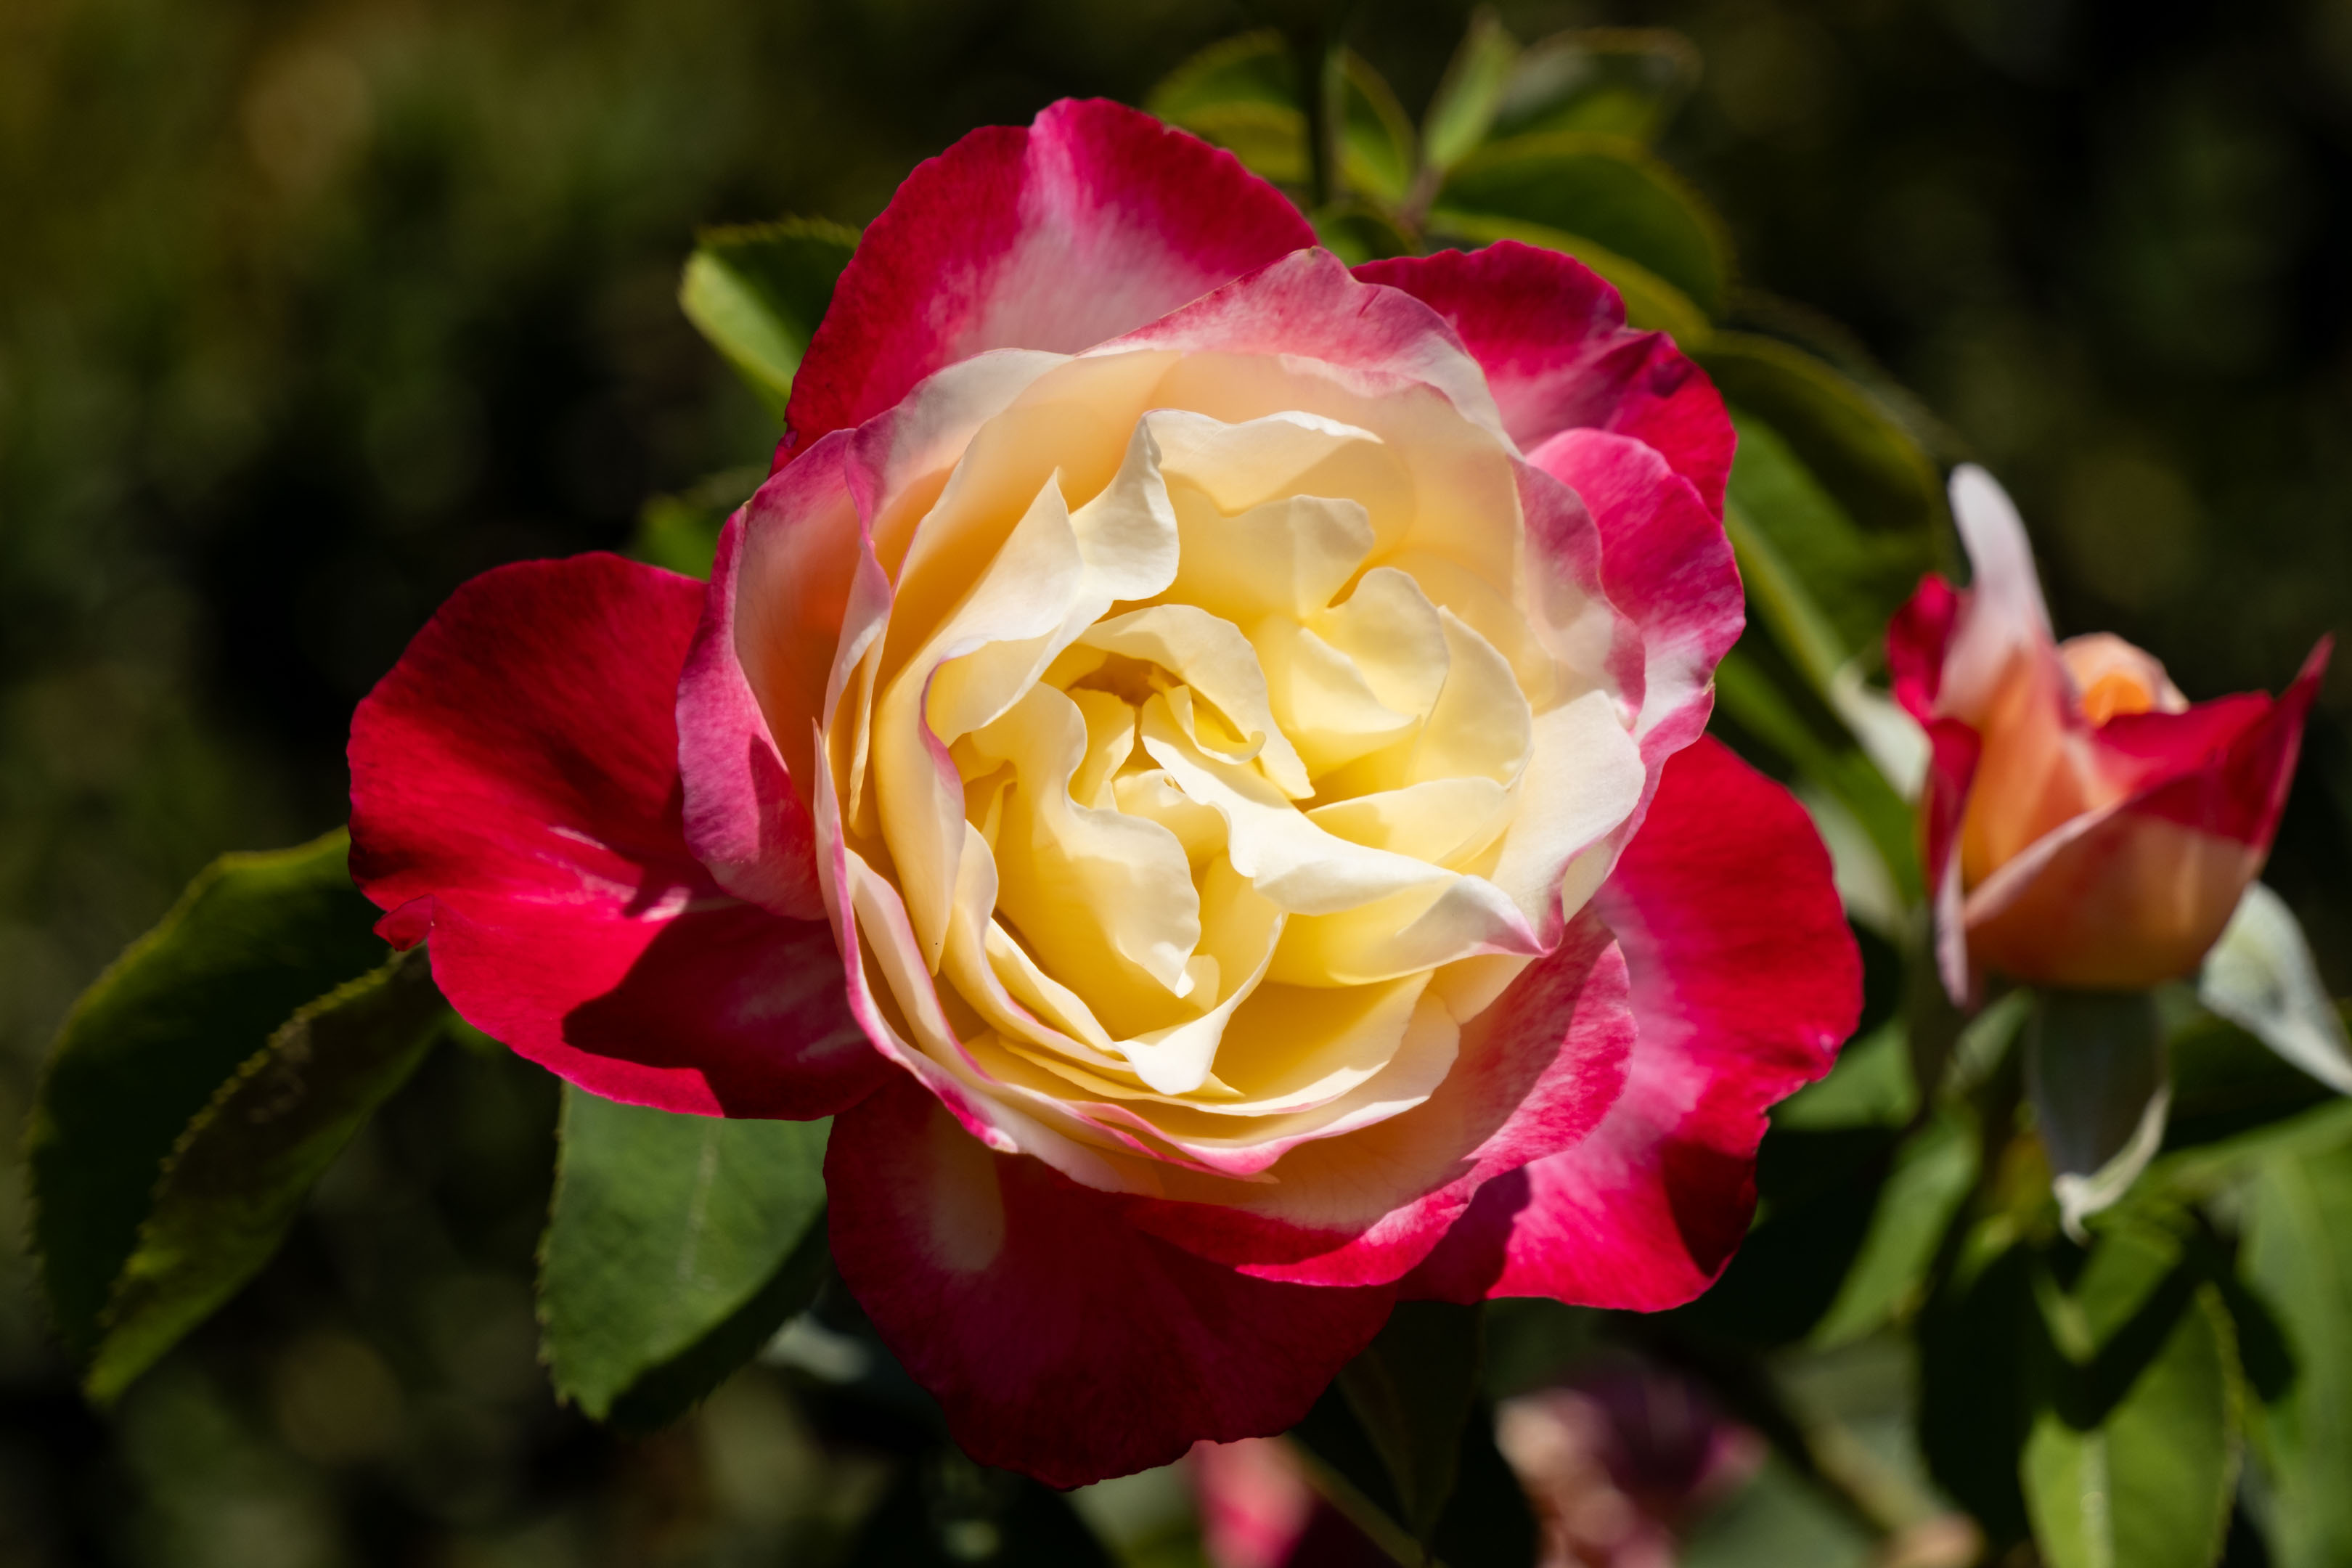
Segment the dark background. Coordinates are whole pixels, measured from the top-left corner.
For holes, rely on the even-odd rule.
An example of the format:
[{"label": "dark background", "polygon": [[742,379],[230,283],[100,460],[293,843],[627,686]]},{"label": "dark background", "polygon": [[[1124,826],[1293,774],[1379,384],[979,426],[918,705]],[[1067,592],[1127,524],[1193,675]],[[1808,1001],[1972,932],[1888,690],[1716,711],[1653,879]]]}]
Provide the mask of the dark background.
[{"label": "dark background", "polygon": [[[295,842],[341,820],[349,711],[456,583],[502,560],[620,545],[646,498],[764,457],[772,427],[674,308],[676,273],[698,224],[801,213],[865,222],[910,165],[979,122],[1022,121],[1064,93],[1139,99],[1184,54],[1251,21],[1218,0],[0,0],[0,1126],[20,1126],[43,1050],[70,998],[217,851]],[[1707,74],[1665,149],[1727,215],[1748,280],[1840,319],[2013,489],[2036,536],[2061,632],[2110,628],[2157,651],[2192,698],[2284,683],[2317,635],[2352,623],[2352,1],[1726,0],[1713,4],[1503,5],[1519,37],[1595,22],[1678,26],[1703,50]],[[284,1259],[103,1420],[84,1411],[47,1335],[24,1256],[22,1167],[0,1167],[0,1563],[534,1564],[813,1561],[879,1481],[866,1460],[821,1445],[775,1375],[748,1373],[693,1423],[643,1445],[612,1440],[553,1407],[532,1357],[530,1254],[544,1208],[554,1093],[536,1068],[449,1048],[332,1174]],[[2303,913],[2336,990],[2352,990],[2352,686],[2331,680],[2269,878]],[[1465,5],[1368,0],[1359,43],[1417,112],[1466,18]]]}]

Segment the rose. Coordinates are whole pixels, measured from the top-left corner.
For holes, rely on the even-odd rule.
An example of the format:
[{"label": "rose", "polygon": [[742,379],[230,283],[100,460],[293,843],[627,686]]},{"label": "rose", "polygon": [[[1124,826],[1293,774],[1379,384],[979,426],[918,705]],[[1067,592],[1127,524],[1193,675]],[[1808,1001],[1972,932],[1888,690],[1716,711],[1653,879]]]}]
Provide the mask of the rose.
[{"label": "rose", "polygon": [[1292,1424],[1402,1296],[1526,1294],[1652,1309],[1686,1300],[1719,1272],[1747,1225],[1764,1108],[1824,1070],[1858,1009],[1858,967],[1817,839],[1789,796],[1699,736],[1742,601],[1719,518],[1733,434],[1711,386],[1661,335],[1627,331],[1614,294],[1570,259],[1517,246],[1344,268],[1281,196],[1225,154],[1115,104],[1063,102],[1025,129],[984,129],[917,170],[862,239],[798,374],[777,470],[726,529],[709,586],[602,555],[501,568],[459,589],[357,713],[352,738],[354,871],[397,942],[428,937],[436,978],[465,1017],[588,1090],[681,1111],[835,1119],[826,1163],[832,1248],[842,1277],[974,1456],[1068,1485]]},{"label": "rose", "polygon": [[1931,755],[1922,811],[1942,971],[1956,997],[1969,996],[1982,967],[2032,984],[2111,990],[2141,989],[2195,970],[2265,859],[2285,800],[2305,721],[2329,655],[2324,638],[2281,699],[2256,692],[2190,706],[2154,657],[2107,633],[2054,641],[2027,538],[2010,500],[1984,470],[1964,465],[1951,479],[1952,510],[1975,573],[1965,593],[1931,574],[1891,624],[1888,656],[1895,697],[1928,731]]}]

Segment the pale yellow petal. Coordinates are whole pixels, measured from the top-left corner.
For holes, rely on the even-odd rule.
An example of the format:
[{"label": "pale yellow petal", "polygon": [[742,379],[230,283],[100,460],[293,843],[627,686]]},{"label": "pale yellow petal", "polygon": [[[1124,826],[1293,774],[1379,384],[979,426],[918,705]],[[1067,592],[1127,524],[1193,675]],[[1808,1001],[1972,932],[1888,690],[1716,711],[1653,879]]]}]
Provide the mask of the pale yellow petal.
[{"label": "pale yellow petal", "polygon": [[1118,809],[1111,781],[1135,751],[1139,710],[1114,693],[1082,688],[1065,692],[1078,708],[1087,730],[1086,754],[1070,783],[1069,795],[1076,805],[1097,809]]},{"label": "pale yellow petal", "polygon": [[1276,1114],[1306,1109],[1332,1100],[1375,1076],[1395,1058],[1428,976],[1416,974],[1377,984],[1339,989],[1261,984],[1226,1027],[1217,1074],[1239,1097],[1216,1108],[1220,1114]]},{"label": "pale yellow petal", "polygon": [[1240,513],[1273,498],[1299,493],[1321,493],[1302,480],[1351,446],[1377,446],[1377,438],[1361,429],[1307,412],[1283,409],[1257,418],[1229,423],[1182,408],[1163,408],[1147,416],[1162,446],[1166,472],[1187,479],[1223,513]]},{"label": "pale yellow petal", "polygon": [[[1003,664],[1024,660],[1018,650],[1000,658],[992,646],[1039,638],[1060,626],[1085,571],[1059,489],[1050,479],[1033,499],[993,563],[919,656],[888,683],[877,705],[872,763],[879,819],[910,919],[935,970],[939,961],[965,823],[961,778],[946,763],[943,743],[978,726],[971,721],[992,707],[1008,675]],[[983,655],[961,675],[940,670],[940,665],[977,651]],[[933,672],[948,676],[933,694]]]},{"label": "pale yellow petal", "polygon": [[1069,782],[1087,752],[1087,728],[1076,704],[1061,691],[1034,686],[1008,713],[971,738],[976,750],[1014,765],[1021,781],[1008,804],[998,837],[999,908],[1046,969],[1087,997],[1114,1034],[1162,1026],[1175,1018],[1137,1018],[1165,1006],[1137,983],[1148,978],[1166,999],[1182,998],[1192,989],[1186,966],[1200,941],[1199,906],[1183,847],[1170,831],[1148,820],[1078,805],[1068,795]]},{"label": "pale yellow petal", "polygon": [[1533,716],[1507,663],[1482,636],[1451,612],[1440,611],[1448,654],[1444,684],[1414,743],[1405,783],[1480,776],[1506,785],[1517,780],[1527,763],[1532,743]]},{"label": "pale yellow petal", "polygon": [[1155,770],[1125,773],[1114,780],[1113,787],[1117,808],[1127,815],[1156,822],[1173,834],[1184,848],[1189,863],[1197,868],[1224,853],[1228,837],[1224,818],[1211,807],[1196,802],[1178,788],[1164,771]]},{"label": "pale yellow petal", "polygon": [[1226,821],[1230,863],[1275,904],[1294,913],[1326,913],[1367,903],[1403,889],[1443,879],[1448,874],[1420,861],[1348,842],[1316,826],[1254,770],[1223,763],[1203,753],[1181,736],[1162,698],[1155,697],[1144,709],[1141,731],[1143,747],[1184,794],[1217,811]]},{"label": "pale yellow petal", "polygon": [[1510,788],[1490,778],[1473,776],[1426,780],[1397,790],[1365,795],[1316,808],[1307,815],[1320,827],[1349,841],[1448,867],[1486,847],[1511,822],[1515,801]]},{"label": "pale yellow petal", "polygon": [[1258,744],[1257,764],[1277,787],[1292,798],[1304,798],[1314,792],[1303,763],[1276,721],[1255,648],[1232,623],[1192,605],[1160,604],[1097,623],[1081,638],[1087,647],[1157,665],[1219,710],[1244,743]]},{"label": "pale yellow petal", "polygon": [[1374,535],[1364,506],[1354,500],[1297,495],[1268,501],[1232,516],[1220,510],[1205,492],[1171,475],[1170,491],[1181,539],[1181,563],[1166,594],[1174,601],[1201,605],[1242,625],[1273,613],[1296,621],[1326,608],[1346,585],[1371,548]]},{"label": "pale yellow petal", "polygon": [[1446,679],[1453,654],[1439,608],[1410,576],[1391,567],[1377,567],[1366,572],[1346,601],[1315,616],[1310,623],[1323,640],[1349,658],[1367,685],[1391,710],[1416,717],[1429,713]]},{"label": "pale yellow petal", "polygon": [[1369,984],[1422,972],[1473,955],[1491,952],[1530,953],[1540,950],[1540,940],[1532,921],[1500,888],[1483,876],[1439,874],[1442,880],[1332,914],[1296,919],[1287,925],[1271,973],[1274,979],[1288,984],[1316,986],[1344,986]]},{"label": "pale yellow petal", "polygon": [[[1529,761],[1518,784],[1519,804],[1491,878],[1540,930],[1561,900],[1563,883],[1572,859],[1613,834],[1638,804],[1646,775],[1638,750],[1619,719],[1612,698],[1595,690],[1534,721]],[[1593,879],[1585,879],[1575,901],[1580,905],[1592,889]]]},{"label": "pale yellow petal", "polygon": [[1317,778],[1406,738],[1418,725],[1418,713],[1401,712],[1383,703],[1351,659],[1307,627],[1286,618],[1270,616],[1252,628],[1274,714],[1310,775]]}]

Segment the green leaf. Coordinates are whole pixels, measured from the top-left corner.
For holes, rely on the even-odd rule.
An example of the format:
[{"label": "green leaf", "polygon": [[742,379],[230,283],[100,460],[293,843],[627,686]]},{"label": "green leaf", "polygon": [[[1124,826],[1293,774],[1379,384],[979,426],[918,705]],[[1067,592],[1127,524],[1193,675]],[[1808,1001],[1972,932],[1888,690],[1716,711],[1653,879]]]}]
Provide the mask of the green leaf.
[{"label": "green leaf", "polygon": [[1351,199],[1334,204],[1309,215],[1320,243],[1351,267],[1369,260],[1413,254],[1413,243],[1388,212],[1371,204]]},{"label": "green leaf", "polygon": [[1773,581],[1755,595],[1775,634],[1826,697],[1849,658],[1882,645],[1887,622],[1934,562],[1932,537],[1925,531],[1895,532],[1864,530],[1817,479],[1781,433],[1759,414],[1737,405],[1731,410],[1738,438],[1727,493],[1749,536],[1735,542],[1744,549],[1743,568],[1761,546],[1771,552]]},{"label": "green leaf", "polygon": [[1252,172],[1277,184],[1297,186],[1309,179],[1306,117],[1301,105],[1295,65],[1280,31],[1268,27],[1224,39],[1200,51],[1164,78],[1145,100],[1146,111],[1233,152]]},{"label": "green leaf", "polygon": [[1746,332],[1719,331],[1703,344],[1689,345],[1727,402],[1769,425],[1826,491],[1865,529],[1907,532],[1919,541],[1930,540],[1943,514],[1942,487],[1935,463],[1902,423],[1866,390],[1810,353],[1777,340]]},{"label": "green leaf", "polygon": [[1480,6],[1472,16],[1470,26],[1432,100],[1423,122],[1423,143],[1427,163],[1440,171],[1450,169],[1484,142],[1502,102],[1505,87],[1521,50],[1491,7]]},{"label": "green leaf", "polygon": [[2352,1094],[2352,1044],[2337,1009],[2327,995],[2300,924],[2284,900],[2263,883],[2249,883],[2227,927],[2205,961],[2199,984],[2199,996],[2208,1007],[2250,1032],[2285,1059],[2339,1093]]},{"label": "green leaf", "polygon": [[640,508],[637,527],[625,552],[635,559],[687,575],[709,579],[719,535],[729,516],[756,490],[768,473],[764,466],[729,469],[708,478],[682,494],[652,496]]},{"label": "green leaf", "polygon": [[2299,1157],[2330,1150],[2352,1137],[2352,1102],[2332,1096],[2311,1109],[2279,1119],[2268,1120],[2248,1131],[2163,1155],[2151,1165],[2146,1183],[2179,1201],[2197,1201],[2232,1194],[2252,1176],[2255,1167],[2267,1159]]},{"label": "green leaf", "polygon": [[2153,999],[2147,992],[2037,990],[2026,1031],[2026,1078],[2042,1138],[2048,1152],[2063,1222],[2070,1236],[2084,1240],[2083,1221],[2119,1201],[2160,1148],[2170,1100],[2168,1075]]},{"label": "green leaf", "polygon": [[1885,1560],[1874,1550],[1875,1542],[1850,1512],[1832,1506],[1821,1486],[1776,1453],[1769,1453],[1757,1476],[1691,1523],[1673,1560],[1677,1568],[1865,1568]]},{"label": "green leaf", "polygon": [[1918,1107],[1919,1092],[1912,1073],[1904,1030],[1899,1021],[1893,1021],[1843,1046],[1830,1074],[1803,1089],[1771,1110],[1772,1127],[1801,1131],[1876,1126],[1899,1128],[1907,1123]]},{"label": "green leaf", "polygon": [[678,296],[681,308],[698,331],[723,354],[781,422],[800,359],[830,303],[833,289],[857,243],[856,231],[822,220],[787,219],[776,223],[705,229],[684,268]]},{"label": "green leaf", "polygon": [[[1804,779],[1821,787],[1843,804],[1863,828],[1901,900],[1913,905],[1923,896],[1917,857],[1916,822],[1910,806],[1889,784],[1883,771],[1856,747],[1823,740],[1786,693],[1763,670],[1744,647],[1734,648],[1717,667],[1717,694],[1723,714],[1750,736],[1780,753]],[[1752,600],[1764,601],[1770,592],[1770,574],[1760,570],[1748,574],[1748,585]],[[1757,556],[1743,552],[1743,567]]]},{"label": "green leaf", "polygon": [[1340,56],[1340,174],[1346,186],[1391,206],[1405,201],[1419,168],[1419,153],[1413,126],[1385,79],[1352,50]]},{"label": "green leaf", "polygon": [[[1269,27],[1225,39],[1201,51],[1165,78],[1145,100],[1148,112],[1231,151],[1253,172],[1277,184],[1301,187],[1310,179],[1307,116],[1295,58],[1281,33]],[[1413,127],[1385,80],[1360,57],[1345,50],[1337,58],[1339,176],[1345,187],[1391,206],[1404,200],[1418,172],[1418,153]]]},{"label": "green leaf", "polygon": [[1431,1301],[1402,1301],[1373,1344],[1348,1365],[1292,1435],[1307,1447],[1326,1494],[1400,1562],[1417,1563],[1431,1550],[1458,1564],[1530,1560],[1535,1542],[1532,1522],[1507,1466],[1494,1450],[1492,1414],[1479,1397],[1483,1332],[1480,1309]]},{"label": "green leaf", "polygon": [[1806,740],[1799,715],[1764,710],[1784,701],[1766,690],[1731,690],[1733,720],[1773,746],[1849,810],[1878,852],[1898,902],[1906,909],[1923,898],[1914,814],[1906,799],[1925,771],[1925,744],[1916,725],[1885,696],[1865,687],[1863,670],[1879,645],[1886,619],[1910,592],[1933,554],[1927,537],[1861,531],[1769,425],[1744,410],[1733,411],[1739,436],[1725,518],[1755,619],[1844,735],[1817,746]]},{"label": "green leaf", "polygon": [[1757,1172],[1759,1207],[1754,1226],[1715,1287],[1670,1316],[1706,1340],[1748,1352],[1803,1341],[1829,1310],[1868,1236],[1878,1195],[1898,1141],[1893,1130],[1864,1124],[1824,1129],[1774,1128],[1759,1147]]},{"label": "green leaf", "polygon": [[100,1342],[100,1317],[152,1207],[157,1177],[185,1131],[220,1089],[297,1009],[381,963],[388,949],[372,931],[377,912],[351,883],[347,836],[340,829],[306,846],[273,853],[226,855],[201,873],[158,925],[132,945],[76,1003],[53,1048],[33,1112],[27,1147],[35,1205],[34,1237],[57,1327],[78,1356],[88,1359]]},{"label": "green leaf", "polygon": [[[2203,1568],[2218,1560],[2228,1523],[2241,1450],[2242,1388],[2231,1319],[2214,1286],[2198,1285],[2183,1308],[2168,1311],[2162,1287],[2147,1295],[2143,1258],[2127,1258],[2115,1270],[2133,1290],[2113,1292],[2131,1313],[2095,1308],[2107,1282],[2097,1277],[2114,1237],[2095,1254],[2075,1297],[2090,1299],[2094,1326],[2122,1341],[2135,1330],[2164,1334],[2155,1350],[2111,1400],[2092,1390],[2094,1410],[2072,1411],[2063,1392],[2037,1412],[2021,1457],[2021,1473],[2036,1542],[2050,1568]],[[2073,1368],[2060,1375],[2093,1376],[2089,1369]]]},{"label": "green leaf", "polygon": [[1829,1310],[1810,1336],[1813,1347],[1822,1349],[1852,1342],[1911,1311],[1920,1301],[1929,1269],[1951,1223],[1975,1184],[1979,1169],[1979,1141],[1973,1120],[1948,1108],[1906,1140],[1897,1152],[1892,1173],[1881,1191],[1868,1233]]},{"label": "green leaf", "polygon": [[2200,1145],[2211,1145],[2288,1121],[2318,1106],[2346,1104],[2340,1097],[2242,1027],[2200,1009],[2168,1034],[2166,1045],[2173,1092],[2165,1134],[2165,1162]]},{"label": "green leaf", "polygon": [[245,1284],[274,1255],[316,1181],[375,1110],[408,1079],[440,1033],[448,1010],[435,986],[425,951],[418,947],[302,1008],[246,1063],[189,1126],[156,1186],[152,1208],[112,1293],[86,1384],[92,1398],[108,1402]]},{"label": "green leaf", "polygon": [[1920,1375],[1919,1439],[1933,1478],[1973,1515],[1990,1535],[1994,1552],[2027,1534],[2028,1525],[2018,1462],[2032,1415],[2023,1390],[2043,1337],[2032,1290],[2032,1260],[2026,1248],[2014,1245],[2006,1216],[1995,1216],[1975,1226],[1948,1275],[1921,1313],[1917,1333]]},{"label": "green leaf", "polygon": [[2268,1503],[2264,1523],[2273,1558],[2283,1568],[2333,1568],[2352,1559],[2352,1136],[2340,1136],[2334,1146],[2265,1160],[2247,1192],[2240,1267],[2243,1278],[2270,1309],[2290,1348],[2294,1375],[2280,1395],[2257,1413],[2258,1457]]},{"label": "green leaf", "polygon": [[648,498],[640,510],[637,526],[625,552],[631,557],[680,574],[708,580],[713,568],[719,538],[724,525],[724,513],[717,517],[677,496],[657,495]]},{"label": "green leaf", "polygon": [[541,1254],[540,1300],[543,1353],[559,1394],[593,1416],[646,1429],[673,1420],[755,1352],[814,1292],[824,1259],[823,1159],[830,1121],[795,1122],[686,1116],[606,1100],[565,1086],[555,1191]]},{"label": "green leaf", "polygon": [[1500,136],[1549,132],[1591,132],[1624,137],[1644,143],[1654,141],[1696,85],[1702,66],[1697,49],[1679,34],[1657,29],[1598,28],[1560,33],[1539,41],[1517,54],[1493,113],[1492,128]]},{"label": "green leaf", "polygon": [[1115,1559],[1064,1495],[1029,1478],[983,1468],[950,1447],[911,1456],[901,1461],[893,1485],[868,1516],[845,1560],[850,1568],[949,1568],[958,1564],[993,1563],[1012,1568],[1111,1568]]},{"label": "green leaf", "polygon": [[1431,226],[1469,232],[1480,219],[1509,219],[1584,237],[1653,273],[1690,300],[1708,318],[1723,311],[1732,272],[1729,245],[1719,218],[1686,182],[1636,142],[1626,137],[1571,132],[1518,136],[1490,143],[1465,158],[1449,173],[1432,209]]},{"label": "green leaf", "polygon": [[1397,1518],[1416,1539],[1427,1541],[1454,1489],[1461,1435],[1477,1396],[1482,1352],[1478,1310],[1433,1301],[1401,1302],[1373,1344],[1342,1369],[1335,1384],[1378,1456],[1397,1506]]}]

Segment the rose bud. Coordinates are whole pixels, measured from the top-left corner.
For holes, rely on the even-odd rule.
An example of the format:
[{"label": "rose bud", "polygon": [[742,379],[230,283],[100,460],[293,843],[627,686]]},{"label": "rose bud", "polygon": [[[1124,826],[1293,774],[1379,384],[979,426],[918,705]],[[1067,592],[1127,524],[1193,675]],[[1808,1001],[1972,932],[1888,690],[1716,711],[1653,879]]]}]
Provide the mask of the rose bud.
[{"label": "rose bud", "polygon": [[1712,385],[1663,335],[1627,331],[1616,295],[1570,258],[1515,245],[1345,268],[1282,195],[1224,153],[1113,103],[1060,102],[1026,128],[985,128],[917,169],[861,239],[796,376],[776,471],[725,528],[709,584],[604,555],[501,567],[458,590],[355,715],[353,869],[395,941],[428,940],[436,981],[469,1022],[591,1092],[680,1112],[834,1120],[826,1161],[831,1248],[842,1279],[973,1458],[1069,1486],[1293,1425],[1403,1296],[1531,1295],[1639,1309],[1685,1301],[1717,1276],[1748,1226],[1765,1108],[1826,1070],[1859,1009],[1858,963],[1818,838],[1792,798],[1701,735],[1743,598],[1720,518],[1734,433]]},{"label": "rose bud", "polygon": [[1921,810],[1941,970],[1956,999],[1969,997],[1983,969],[2035,985],[2111,990],[2141,989],[2195,971],[2264,861],[2284,805],[2305,720],[2329,655],[2324,637],[2282,698],[2256,692],[2190,705],[2154,657],[2107,633],[2054,640],[2025,531],[2009,498],[1983,469],[1963,465],[1951,478],[1952,510],[1974,574],[1965,592],[1931,574],[1891,623],[1887,650],[1895,697],[1927,730],[1932,752]]}]

